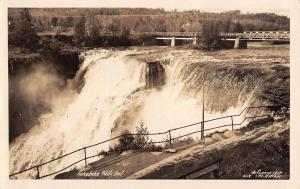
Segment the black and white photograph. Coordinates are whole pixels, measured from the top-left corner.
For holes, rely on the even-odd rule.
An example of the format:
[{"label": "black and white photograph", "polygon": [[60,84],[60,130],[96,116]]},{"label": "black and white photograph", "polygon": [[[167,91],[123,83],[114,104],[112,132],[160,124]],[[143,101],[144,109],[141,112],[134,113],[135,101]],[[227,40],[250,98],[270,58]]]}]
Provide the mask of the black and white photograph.
[{"label": "black and white photograph", "polygon": [[9,180],[104,180],[134,179],[163,180],[290,180],[290,115],[291,97],[290,68],[291,24],[291,10],[284,0],[276,0],[247,1],[235,4],[236,0],[222,1],[222,6],[218,5],[221,1],[190,1],[149,2],[142,3],[124,2],[119,4],[103,3],[96,6],[56,7],[12,6],[7,8],[7,64],[6,68],[8,84],[8,131],[7,135]]}]

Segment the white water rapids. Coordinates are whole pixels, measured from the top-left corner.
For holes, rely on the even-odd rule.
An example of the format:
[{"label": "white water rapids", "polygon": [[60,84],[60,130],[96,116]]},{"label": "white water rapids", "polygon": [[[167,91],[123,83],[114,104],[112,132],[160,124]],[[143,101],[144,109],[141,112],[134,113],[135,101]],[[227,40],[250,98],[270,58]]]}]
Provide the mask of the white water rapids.
[{"label": "white water rapids", "polygon": [[[165,71],[165,84],[157,88],[145,88],[145,73],[148,69],[147,64],[134,56],[141,57],[151,52],[140,50],[128,50],[124,51],[110,50],[91,50],[84,53],[84,60],[74,79],[68,82],[70,86],[75,86],[83,79],[82,89],[78,92],[74,91],[63,97],[68,99],[66,104],[58,97],[59,106],[55,106],[50,113],[44,114],[40,117],[40,122],[27,133],[23,134],[10,144],[10,173],[14,173],[35,165],[40,164],[77,149],[106,140],[121,133],[125,129],[135,133],[135,128],[141,120],[148,128],[150,133],[161,132],[174,128],[202,121],[202,92],[203,70],[206,69],[205,98],[205,120],[239,113],[249,104],[256,86],[260,79],[254,75],[248,74],[242,78],[235,77],[235,68],[228,68],[221,64],[215,69],[205,63],[212,61],[219,62],[211,56],[202,55],[195,58],[191,52],[178,51],[174,53],[169,52],[163,56],[171,62],[163,64]],[[65,158],[40,167],[40,176],[54,172],[74,162],[83,158],[83,151],[79,151]],[[95,148],[88,149],[86,154],[90,155],[109,148],[110,143],[106,143]],[[200,126],[176,131],[171,135],[176,136],[199,130]],[[34,178],[36,174],[36,169],[15,176],[17,178]],[[214,126],[231,123],[230,118],[219,122],[213,122]],[[153,137],[153,140],[159,140],[167,136]],[[80,162],[77,167],[83,166],[85,162]],[[200,133],[191,136],[200,138]],[[242,118],[234,122],[239,122]]]}]

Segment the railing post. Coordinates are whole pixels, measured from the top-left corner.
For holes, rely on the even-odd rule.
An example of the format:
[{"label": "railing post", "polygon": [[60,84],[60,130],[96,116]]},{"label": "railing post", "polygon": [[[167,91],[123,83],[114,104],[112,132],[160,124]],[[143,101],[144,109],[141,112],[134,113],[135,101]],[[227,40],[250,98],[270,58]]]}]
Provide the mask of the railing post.
[{"label": "railing post", "polygon": [[234,127],[233,122],[233,116],[231,116],[232,128],[232,130],[233,132],[234,128],[233,125]]},{"label": "railing post", "polygon": [[169,144],[170,148],[172,148],[171,141],[172,139],[170,130],[168,131],[169,133]]},{"label": "railing post", "polygon": [[201,124],[201,139],[203,142],[204,138],[204,120]]},{"label": "railing post", "polygon": [[205,94],[204,90],[206,77],[206,73],[204,71],[203,76],[203,81],[202,94],[203,92],[202,97],[202,117],[201,132],[201,140],[204,141],[204,119],[205,121],[204,116],[205,116],[204,112],[205,108],[204,109],[205,103],[204,105],[205,99]]},{"label": "railing post", "polygon": [[84,153],[85,159],[84,157],[85,161],[85,166],[87,169],[87,165],[86,152],[86,147],[82,148],[84,149]]},{"label": "railing post", "polygon": [[37,172],[37,177],[35,178],[40,179],[39,166],[36,166]]}]

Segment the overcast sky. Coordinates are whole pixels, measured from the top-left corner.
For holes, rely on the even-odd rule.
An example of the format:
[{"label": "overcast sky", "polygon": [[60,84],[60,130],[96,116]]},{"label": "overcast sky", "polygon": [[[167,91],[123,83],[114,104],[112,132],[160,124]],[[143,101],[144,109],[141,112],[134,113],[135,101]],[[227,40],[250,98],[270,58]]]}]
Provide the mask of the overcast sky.
[{"label": "overcast sky", "polygon": [[215,12],[231,10],[240,10],[243,12],[272,12],[283,15],[288,15],[291,1],[289,0],[84,0],[42,0],[38,1],[34,0],[10,0],[9,5],[13,6],[17,6],[21,3],[25,5],[32,6],[38,6],[43,2],[48,3],[45,5],[53,7],[60,6],[76,7],[80,6],[89,7],[136,7],[159,8],[165,8],[166,10],[175,9],[180,10],[197,9],[205,11],[215,11]]}]

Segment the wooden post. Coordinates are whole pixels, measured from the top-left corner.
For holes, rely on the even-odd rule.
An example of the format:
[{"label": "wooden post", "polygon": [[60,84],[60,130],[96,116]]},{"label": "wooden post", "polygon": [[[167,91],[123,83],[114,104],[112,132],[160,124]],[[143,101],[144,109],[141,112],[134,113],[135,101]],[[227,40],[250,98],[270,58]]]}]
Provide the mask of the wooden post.
[{"label": "wooden post", "polygon": [[232,132],[234,130],[233,123],[233,116],[231,116],[232,128]]},{"label": "wooden post", "polygon": [[168,131],[169,133],[169,143],[170,149],[172,147],[171,144],[171,139],[172,141],[171,134],[170,130]]},{"label": "wooden post", "polygon": [[87,165],[86,152],[86,148],[84,146],[84,150],[85,162],[85,166],[87,169]]},{"label": "wooden post", "polygon": [[37,172],[37,179],[40,179],[39,166],[36,166]]}]

